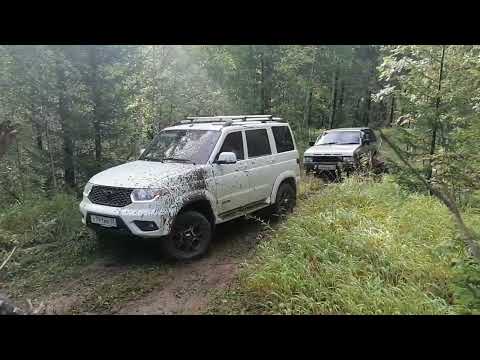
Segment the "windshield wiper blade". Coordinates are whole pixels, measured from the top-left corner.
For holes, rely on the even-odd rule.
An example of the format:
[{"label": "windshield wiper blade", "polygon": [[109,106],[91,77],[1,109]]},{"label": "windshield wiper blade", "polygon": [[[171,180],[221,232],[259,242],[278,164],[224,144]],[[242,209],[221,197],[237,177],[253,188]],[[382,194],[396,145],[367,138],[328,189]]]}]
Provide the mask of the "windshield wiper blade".
[{"label": "windshield wiper blade", "polygon": [[346,143],[340,143],[337,145],[341,145],[356,144],[360,144],[357,142],[348,142]]},{"label": "windshield wiper blade", "polygon": [[327,145],[338,144],[335,142],[329,142],[327,143],[321,143],[317,145]]},{"label": "windshield wiper blade", "polygon": [[146,157],[142,159],[139,160],[148,161],[159,162],[163,162],[163,159],[157,158],[150,158]]},{"label": "windshield wiper blade", "polygon": [[172,157],[168,157],[166,158],[162,158],[163,161],[167,160],[168,161],[175,161],[179,162],[190,163],[195,164],[194,162],[188,159],[176,158]]}]

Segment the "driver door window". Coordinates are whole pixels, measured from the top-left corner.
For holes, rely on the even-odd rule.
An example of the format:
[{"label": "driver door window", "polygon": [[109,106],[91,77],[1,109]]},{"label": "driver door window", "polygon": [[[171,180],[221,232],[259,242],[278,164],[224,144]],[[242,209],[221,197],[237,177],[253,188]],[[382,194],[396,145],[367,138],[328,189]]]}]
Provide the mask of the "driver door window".
[{"label": "driver door window", "polygon": [[238,131],[227,135],[221,148],[217,156],[217,159],[220,153],[225,152],[234,152],[237,158],[237,161],[244,160],[244,150],[242,132]]}]

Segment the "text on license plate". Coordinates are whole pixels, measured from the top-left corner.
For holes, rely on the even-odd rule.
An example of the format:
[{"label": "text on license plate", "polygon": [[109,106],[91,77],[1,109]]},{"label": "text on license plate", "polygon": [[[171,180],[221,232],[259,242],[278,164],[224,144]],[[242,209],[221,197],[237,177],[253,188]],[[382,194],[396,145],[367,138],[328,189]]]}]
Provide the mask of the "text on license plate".
[{"label": "text on license plate", "polygon": [[315,165],[315,169],[324,170],[334,170],[336,169],[336,165]]},{"label": "text on license plate", "polygon": [[117,227],[116,219],[115,218],[103,217],[104,216],[91,215],[90,218],[91,222],[105,227]]}]

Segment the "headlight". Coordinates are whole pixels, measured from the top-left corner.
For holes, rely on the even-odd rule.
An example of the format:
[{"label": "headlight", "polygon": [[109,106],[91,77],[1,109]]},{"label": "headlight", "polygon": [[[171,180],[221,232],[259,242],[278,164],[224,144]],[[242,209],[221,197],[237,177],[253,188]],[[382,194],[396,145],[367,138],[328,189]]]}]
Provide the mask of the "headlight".
[{"label": "headlight", "polygon": [[312,162],[313,160],[313,156],[304,156],[304,162]]},{"label": "headlight", "polygon": [[93,184],[89,182],[88,181],[84,188],[83,193],[84,196],[88,197],[89,194],[93,186]]},{"label": "headlight", "polygon": [[137,202],[146,201],[150,201],[154,200],[163,195],[166,195],[168,192],[164,189],[134,189],[131,196],[133,201]]},{"label": "headlight", "polygon": [[343,156],[343,161],[346,162],[354,162],[354,157],[352,156],[345,156],[344,158]]}]

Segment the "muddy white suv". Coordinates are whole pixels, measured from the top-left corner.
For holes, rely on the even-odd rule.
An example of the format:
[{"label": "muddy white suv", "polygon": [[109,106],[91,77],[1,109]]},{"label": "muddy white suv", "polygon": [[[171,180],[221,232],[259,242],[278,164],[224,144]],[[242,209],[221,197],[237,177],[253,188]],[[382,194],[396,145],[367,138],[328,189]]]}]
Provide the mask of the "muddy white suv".
[{"label": "muddy white suv", "polygon": [[277,213],[290,212],[295,205],[300,173],[299,158],[293,135],[288,123],[268,115],[190,118],[175,126],[166,128],[159,133],[138,160],[108,169],[92,177],[85,187],[80,207],[83,223],[92,228],[100,235],[106,230],[125,233],[147,238],[158,237],[166,254],[173,258],[185,260],[200,256],[206,252],[216,225],[269,206]]}]

